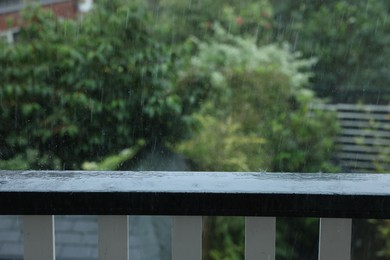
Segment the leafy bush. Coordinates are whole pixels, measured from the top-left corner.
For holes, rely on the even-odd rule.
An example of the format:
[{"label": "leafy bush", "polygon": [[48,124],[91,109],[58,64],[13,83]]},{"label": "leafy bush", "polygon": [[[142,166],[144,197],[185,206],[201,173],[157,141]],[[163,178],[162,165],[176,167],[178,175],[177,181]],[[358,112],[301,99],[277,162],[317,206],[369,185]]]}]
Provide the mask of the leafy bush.
[{"label": "leafy bush", "polygon": [[[231,35],[216,24],[214,29],[216,36],[206,41],[192,40],[198,51],[180,74],[179,85],[191,85],[197,88],[208,88],[210,93],[204,100],[201,111],[197,116],[202,126],[193,134],[192,138],[180,144],[178,149],[196,162],[201,170],[218,171],[315,171],[313,172],[338,170],[331,162],[333,146],[332,138],[337,129],[334,118],[318,111],[312,111],[309,106],[313,102],[320,102],[311,91],[306,88],[310,75],[309,70],[314,61],[301,59],[299,54],[291,52],[288,46],[268,45],[258,47],[255,40]],[[207,219],[207,226],[216,230],[206,230],[207,252],[206,258],[217,259],[243,259],[243,221],[238,218],[217,217]],[[278,244],[280,249],[277,253],[283,260],[298,257],[291,242],[291,230],[285,222],[278,222]],[[294,221],[294,226],[312,228],[316,221]],[[313,245],[313,237],[302,238],[302,244]]]},{"label": "leafy bush", "polygon": [[202,166],[198,166],[201,170],[214,171],[249,171],[258,165],[252,165],[257,161],[249,156],[260,155],[261,150],[260,147],[264,143],[264,139],[254,134],[244,134],[239,123],[234,123],[230,117],[224,121],[218,120],[215,117],[203,115],[194,116],[198,121],[202,130],[191,139],[178,145],[178,150],[183,152],[190,158]]},{"label": "leafy bush", "polygon": [[149,24],[150,15],[145,7],[125,1],[99,1],[92,12],[80,20],[64,21],[58,20],[50,13],[36,9],[25,11],[22,23],[26,25],[21,29],[19,40],[14,46],[1,42],[0,63],[4,65],[0,72],[0,159],[11,159],[20,154],[24,154],[27,149],[32,149],[49,158],[58,158],[63,168],[79,168],[83,161],[92,160],[118,152],[135,144],[136,140],[143,139],[147,141],[172,142],[184,136],[192,123],[191,118],[192,111],[196,109],[197,102],[184,103],[189,100],[197,100],[193,93],[198,90],[183,87],[179,90],[173,83],[179,65],[176,58],[175,50],[157,41]]},{"label": "leafy bush", "polygon": [[61,169],[61,162],[58,158],[54,158],[47,154],[42,154],[38,151],[33,149],[27,149],[27,150],[15,156],[11,159],[7,160],[0,160],[0,170],[20,170],[41,169]]},{"label": "leafy bush", "polygon": [[[287,41],[292,43],[296,49],[302,52],[306,58],[316,56],[319,60],[313,69],[315,75],[312,79],[314,89],[323,96],[331,96],[335,101],[339,100],[353,102],[360,100],[371,102],[388,102],[388,98],[383,100],[383,95],[377,93],[386,92],[390,79],[387,71],[389,56],[389,42],[390,22],[388,18],[389,6],[388,1],[364,0],[297,1],[292,0],[278,1],[274,4],[275,21],[275,39],[282,42]],[[352,98],[347,96],[350,91],[359,91],[359,95]]]},{"label": "leafy bush", "polygon": [[[307,83],[310,76],[309,69],[314,60],[300,60],[298,54],[290,52],[287,46],[281,47],[274,45],[267,45],[259,48],[253,40],[233,36],[226,33],[220,26],[216,25],[217,37],[207,42],[194,40],[199,51],[191,60],[187,66],[187,70],[180,73],[179,84],[184,85],[191,85],[198,88],[208,86],[210,93],[204,103],[199,117],[204,127],[194,138],[180,146],[180,150],[191,155],[198,154],[205,154],[207,141],[212,147],[214,142],[221,144],[232,143],[232,136],[236,137],[233,143],[253,143],[262,157],[246,152],[248,158],[242,159],[247,161],[245,168],[252,170],[267,169],[273,171],[326,171],[332,169],[329,163],[333,143],[332,138],[336,131],[336,127],[332,117],[318,111],[309,110],[311,102],[319,102],[311,91],[304,87]],[[215,152],[210,158],[218,158],[224,154],[223,150],[211,149],[207,152]],[[225,167],[222,162],[214,167]],[[240,148],[232,149],[239,154]],[[256,163],[247,163],[253,159]],[[220,147],[230,148],[224,144]],[[226,157],[233,157],[232,153]]]},{"label": "leafy bush", "polygon": [[272,36],[272,24],[273,14],[271,5],[269,0],[252,0],[248,1],[230,0],[157,0],[152,2],[152,8],[155,14],[162,39],[171,43],[181,43],[191,36],[197,37],[201,39],[205,39],[213,36],[213,24],[217,22],[221,24],[231,32],[236,34],[249,35],[255,36],[257,40],[263,42]]}]

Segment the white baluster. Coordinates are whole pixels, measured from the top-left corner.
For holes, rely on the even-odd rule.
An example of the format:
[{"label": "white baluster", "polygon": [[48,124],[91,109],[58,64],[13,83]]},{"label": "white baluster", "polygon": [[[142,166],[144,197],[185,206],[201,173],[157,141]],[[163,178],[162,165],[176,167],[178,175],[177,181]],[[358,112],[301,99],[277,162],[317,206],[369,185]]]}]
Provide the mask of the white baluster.
[{"label": "white baluster", "polygon": [[245,260],[275,260],[275,246],[276,234],[275,236],[276,218],[274,217],[245,217]]},{"label": "white baluster", "polygon": [[54,216],[50,215],[39,215],[35,216],[27,215],[23,216],[24,226],[24,260],[55,260],[55,247],[54,224]]},{"label": "white baluster", "polygon": [[347,260],[351,259],[351,239],[352,219],[325,218],[321,218],[320,223],[319,251],[319,260]]},{"label": "white baluster", "polygon": [[98,239],[99,243],[99,260],[128,260],[129,256],[129,245],[128,236],[129,238],[128,216],[98,216],[99,235]]},{"label": "white baluster", "polygon": [[172,231],[172,260],[202,260],[202,216],[173,216]]}]

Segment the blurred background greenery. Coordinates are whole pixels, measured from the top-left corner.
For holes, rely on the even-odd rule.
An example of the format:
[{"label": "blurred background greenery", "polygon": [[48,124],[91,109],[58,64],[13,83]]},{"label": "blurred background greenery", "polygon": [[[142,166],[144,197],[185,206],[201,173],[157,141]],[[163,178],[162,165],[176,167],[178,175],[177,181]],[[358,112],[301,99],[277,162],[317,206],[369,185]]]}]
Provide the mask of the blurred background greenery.
[{"label": "blurred background greenery", "polygon": [[[134,158],[143,147],[161,145],[190,159],[193,170],[209,171],[340,172],[333,156],[335,147],[333,141],[338,129],[334,114],[309,108],[314,103],[333,102],[387,104],[389,100],[390,21],[388,17],[390,2],[375,0],[331,0],[327,1],[287,0],[247,0],[151,0],[147,1],[101,0],[95,3],[93,10],[79,19],[59,20],[51,13],[32,6],[23,13],[23,21],[17,41],[13,44],[0,41],[0,169],[84,169],[89,170],[122,169],[125,162]],[[277,234],[277,259],[312,259],[317,255],[318,219],[279,219]],[[243,259],[243,218],[216,217],[206,219],[204,259]],[[383,259],[390,255],[388,250],[379,247],[368,259],[374,256]],[[389,232],[388,224],[371,223],[380,227],[382,238]]]}]

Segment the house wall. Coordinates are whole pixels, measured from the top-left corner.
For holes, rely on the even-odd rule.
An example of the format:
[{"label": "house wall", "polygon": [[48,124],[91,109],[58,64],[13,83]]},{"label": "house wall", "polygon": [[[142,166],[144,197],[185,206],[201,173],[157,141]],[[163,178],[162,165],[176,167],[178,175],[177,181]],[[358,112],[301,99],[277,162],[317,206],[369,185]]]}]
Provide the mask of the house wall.
[{"label": "house wall", "polygon": [[[51,3],[43,3],[43,8],[51,10],[59,17],[68,18],[75,18],[77,14],[77,4],[75,0],[64,0],[62,1],[55,1]],[[12,12],[0,13],[0,32],[5,31],[17,28],[21,25],[19,24],[20,16],[19,11],[14,11]]]}]

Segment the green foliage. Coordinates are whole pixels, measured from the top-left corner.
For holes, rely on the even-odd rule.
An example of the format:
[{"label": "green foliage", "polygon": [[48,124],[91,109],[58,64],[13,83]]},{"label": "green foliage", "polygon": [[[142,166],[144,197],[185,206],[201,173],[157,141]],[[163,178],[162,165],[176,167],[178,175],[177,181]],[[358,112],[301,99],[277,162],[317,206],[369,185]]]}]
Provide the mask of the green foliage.
[{"label": "green foliage", "polygon": [[123,150],[118,154],[107,156],[101,161],[99,162],[84,162],[81,167],[83,170],[94,171],[112,170],[116,170],[122,166],[124,162],[125,162],[133,158],[140,150],[142,148],[146,145],[144,140],[140,140],[136,142],[136,143],[133,147],[127,148]]},{"label": "green foliage", "polygon": [[243,247],[245,231],[244,224],[244,217],[217,217],[213,218],[206,218],[210,223],[210,229],[215,230],[215,232],[211,233],[209,239],[212,243],[213,247],[210,251],[208,256],[204,257],[207,259],[231,259],[233,260],[244,259],[244,247]]},{"label": "green foliage", "polygon": [[[323,113],[309,110],[310,103],[316,101],[312,92],[304,87],[308,81],[310,74],[302,71],[308,70],[313,61],[300,59],[298,54],[291,53],[286,46],[282,48],[275,45],[268,45],[258,48],[253,40],[233,36],[225,33],[223,29],[217,25],[215,29],[217,33],[215,38],[207,42],[196,42],[199,52],[190,61],[187,71],[183,71],[179,80],[179,84],[209,86],[210,90],[209,98],[212,102],[204,102],[201,119],[204,129],[190,141],[181,145],[180,150],[192,156],[196,154],[201,157],[199,163],[207,169],[213,164],[207,161],[206,148],[207,143],[211,147],[224,146],[227,150],[212,148],[208,150],[212,158],[220,158],[225,154],[227,158],[218,160],[222,162],[228,162],[230,157],[234,157],[232,152],[238,153],[236,159],[242,161],[235,164],[241,166],[232,170],[245,169],[252,170],[267,169],[273,171],[325,171],[330,169],[328,164],[332,147],[332,135],[336,132],[336,127],[332,122],[332,118]],[[245,149],[241,148],[245,156],[240,156],[240,144],[246,144]],[[227,166],[223,163],[214,165],[212,169]],[[246,150],[253,143],[252,154]],[[228,145],[233,143],[234,148]]]},{"label": "green foliage", "polygon": [[152,6],[158,23],[163,25],[158,28],[165,41],[180,43],[192,35],[202,39],[208,38],[213,36],[213,24],[217,22],[228,28],[230,33],[255,36],[259,41],[263,41],[264,38],[271,37],[272,19],[272,8],[268,0],[247,1],[229,0],[158,0],[153,2]]},{"label": "green foliage", "polygon": [[271,131],[269,138],[270,149],[272,160],[272,171],[309,172],[316,172],[320,171],[327,172],[336,172],[340,170],[331,162],[332,152],[334,148],[333,138],[337,130],[336,123],[333,116],[321,111],[310,111],[307,105],[302,107],[291,113],[285,112],[272,122]]},{"label": "green foliage", "polygon": [[41,155],[39,151],[31,149],[28,149],[24,152],[16,155],[10,159],[6,160],[0,160],[0,170],[34,170],[57,169],[61,169],[61,163],[59,159],[51,157],[46,154]]},{"label": "green foliage", "polygon": [[388,220],[370,220],[370,223],[375,225],[378,232],[374,235],[378,236],[383,240],[385,244],[382,246],[381,250],[376,253],[378,257],[382,257],[387,260],[390,255],[390,242],[389,238],[390,232],[390,221]]},{"label": "green foliage", "polygon": [[302,259],[316,259],[318,258],[319,218],[277,218],[276,227],[277,259],[301,260]]},{"label": "green foliage", "polygon": [[195,36],[200,39],[207,39],[214,36],[214,23],[219,23],[232,34],[255,37],[258,43],[263,44],[277,42],[281,43],[288,42],[295,51],[300,51],[306,59],[314,57],[319,60],[313,67],[314,76],[311,80],[312,86],[319,96],[332,97],[334,101],[349,102],[355,102],[359,100],[365,102],[377,102],[388,103],[390,93],[386,90],[390,80],[388,69],[390,33],[390,20],[388,16],[390,9],[389,1],[365,0],[334,0],[324,1],[268,0],[256,1],[218,0],[214,1],[206,0],[150,0],[160,35],[164,41],[171,43],[181,43],[191,35]]},{"label": "green foliage", "polygon": [[[232,35],[225,32],[217,23],[214,27],[216,35],[207,41],[193,40],[197,52],[180,74],[179,84],[209,89],[209,94],[203,103],[201,112],[195,117],[201,122],[199,130],[193,133],[192,138],[180,144],[178,149],[196,162],[201,170],[222,171],[295,171],[306,172],[333,171],[338,169],[330,162],[333,149],[332,139],[337,129],[333,115],[310,110],[311,102],[321,102],[306,87],[310,77],[309,68],[316,61],[301,59],[299,54],[291,52],[288,46],[279,46],[274,44],[258,47],[255,40]],[[243,259],[242,231],[244,222],[228,218],[217,217],[209,219],[210,228],[217,228],[209,231],[207,240],[210,249],[206,259]],[[280,222],[278,242],[283,249],[276,252],[283,260],[297,257],[289,237],[290,231],[285,222]],[[296,221],[298,227],[312,227],[308,221]],[[312,237],[305,237],[302,244],[312,244]]]},{"label": "green foliage", "polygon": [[187,156],[193,160],[201,164],[200,169],[210,171],[249,171],[259,165],[256,165],[256,159],[262,151],[260,147],[264,143],[264,139],[254,134],[244,134],[239,123],[234,123],[230,117],[224,121],[217,120],[214,116],[198,115],[194,118],[199,121],[202,130],[187,142],[179,144],[177,150],[184,151]]},{"label": "green foliage", "polygon": [[163,44],[158,43],[149,24],[151,16],[146,9],[139,5],[125,1],[100,1],[93,11],[80,21],[66,21],[58,20],[50,13],[36,9],[25,11],[22,23],[27,25],[21,29],[19,40],[14,46],[1,43],[0,62],[3,68],[0,73],[0,159],[10,159],[28,149],[32,149],[49,158],[59,158],[63,168],[78,168],[84,160],[94,160],[119,151],[135,144],[136,140],[143,139],[147,142],[154,140],[161,142],[173,142],[186,134],[188,127],[192,124],[191,115],[198,102],[184,103],[189,100],[196,100],[190,88],[182,87],[179,91],[173,83],[178,64],[174,50]]},{"label": "green foliage", "polygon": [[[341,30],[346,36],[348,31],[322,19],[334,17],[332,5],[311,4],[312,10],[323,9],[317,18],[317,11],[305,12],[300,1],[295,4],[303,18],[286,19],[290,12],[277,21],[293,26],[282,36],[280,26],[275,29],[274,12],[270,1],[187,1],[169,0],[153,1],[153,18],[141,1],[102,0],[95,6],[95,10],[78,21],[59,21],[50,13],[33,10],[25,11],[19,42],[12,46],[0,43],[0,94],[0,169],[37,169],[78,168],[86,161],[82,168],[92,170],[113,169],[134,155],[144,145],[137,140],[174,144],[176,140],[189,135],[189,128],[198,121],[198,130],[191,132],[193,137],[178,145],[178,150],[184,152],[204,170],[249,171],[334,171],[329,159],[333,148],[331,138],[337,129],[331,117],[310,110],[310,102],[319,102],[306,87],[311,76],[310,70],[314,63],[313,59],[302,59],[299,53],[291,51],[289,45],[270,44],[259,47],[258,44],[272,41],[272,32],[282,41],[288,40],[307,57],[319,57],[314,82],[325,76],[333,80],[334,59],[343,64],[344,46],[334,45],[328,50],[325,36],[331,39],[337,38],[337,31],[321,33],[322,23],[331,25],[333,30]],[[210,239],[210,250],[206,256],[215,259],[243,259],[243,219],[221,218],[211,220],[218,228]],[[278,251],[278,256],[285,259],[294,256],[287,244],[292,242],[287,226],[281,224],[278,233],[279,246],[288,251]],[[295,26],[312,14],[314,18],[300,28]],[[349,5],[334,13],[339,16],[349,10]],[[184,43],[178,50],[165,43]],[[295,9],[277,10],[276,17]],[[198,109],[202,110],[194,118],[192,113]],[[315,45],[324,52],[313,52]],[[253,39],[233,35],[251,35]],[[310,243],[311,236],[301,238]],[[187,58],[188,53],[195,54],[192,58]],[[364,60],[359,55],[355,62]],[[189,35],[197,36],[187,41]],[[311,226],[305,222],[299,226]],[[355,46],[353,41],[347,48]]]},{"label": "green foliage", "polygon": [[[352,90],[364,92],[383,91],[387,89],[390,79],[387,67],[390,53],[389,44],[390,20],[388,19],[389,7],[386,1],[368,0],[361,0],[357,1],[347,0],[315,1],[288,1],[276,1],[274,5],[276,22],[275,38],[280,41],[287,41],[293,44],[295,48],[303,53],[305,57],[318,57],[318,62],[314,67],[315,76],[312,81],[316,91],[323,96],[332,96],[335,100],[346,99],[343,92]],[[361,95],[356,98],[364,100],[368,97]],[[373,102],[378,99],[377,95],[369,101]]]}]

